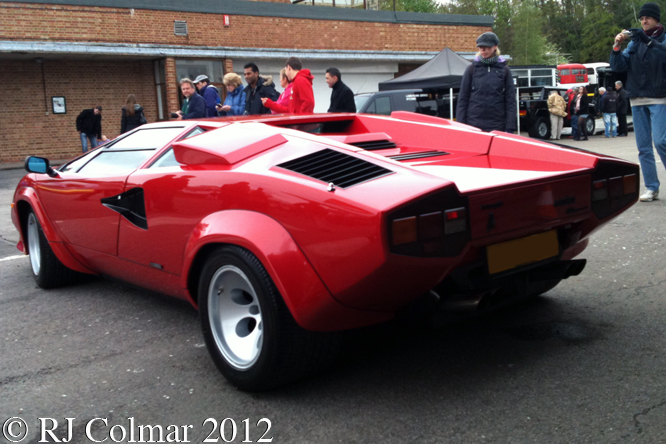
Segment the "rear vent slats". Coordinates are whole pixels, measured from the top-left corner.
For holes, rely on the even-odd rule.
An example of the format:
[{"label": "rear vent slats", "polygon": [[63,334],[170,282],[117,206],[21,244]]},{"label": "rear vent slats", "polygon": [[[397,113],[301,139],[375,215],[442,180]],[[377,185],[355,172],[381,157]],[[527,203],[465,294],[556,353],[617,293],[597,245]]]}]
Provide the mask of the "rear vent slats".
[{"label": "rear vent slats", "polygon": [[362,159],[330,149],[325,149],[306,156],[278,165],[277,166],[302,174],[327,183],[333,182],[337,187],[344,188],[372,179],[393,173],[392,171]]},{"label": "rear vent slats", "polygon": [[372,150],[387,149],[396,148],[397,146],[393,141],[387,140],[373,140],[375,141],[370,141],[350,143],[351,145],[367,150]]},{"label": "rear vent slats", "polygon": [[434,157],[447,155],[451,153],[440,151],[425,151],[423,152],[419,152],[387,156],[386,157],[390,158],[397,161],[408,160],[412,160],[422,158]]}]

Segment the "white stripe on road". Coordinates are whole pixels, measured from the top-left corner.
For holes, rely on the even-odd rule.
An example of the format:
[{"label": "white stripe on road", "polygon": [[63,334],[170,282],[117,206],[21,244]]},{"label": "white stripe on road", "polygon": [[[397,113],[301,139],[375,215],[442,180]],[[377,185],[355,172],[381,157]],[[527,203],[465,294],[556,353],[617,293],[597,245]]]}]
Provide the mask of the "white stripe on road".
[{"label": "white stripe on road", "polygon": [[29,257],[28,255],[19,255],[15,256],[11,256],[3,258],[0,259],[0,262],[17,259]]}]

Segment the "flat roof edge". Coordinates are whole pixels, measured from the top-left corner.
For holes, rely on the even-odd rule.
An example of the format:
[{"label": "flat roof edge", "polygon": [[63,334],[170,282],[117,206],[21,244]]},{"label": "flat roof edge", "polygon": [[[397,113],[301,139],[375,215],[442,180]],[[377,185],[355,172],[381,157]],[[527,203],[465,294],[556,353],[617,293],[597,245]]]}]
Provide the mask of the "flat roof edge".
[{"label": "flat roof edge", "polygon": [[287,18],[342,21],[380,22],[402,24],[423,24],[461,26],[493,26],[494,20],[493,16],[457,15],[447,14],[380,11],[346,8],[338,8],[322,6],[310,6],[280,3],[244,0],[200,0],[196,2],[182,2],[182,0],[14,0],[7,3],[40,4],[70,6],[100,7],[172,11],[177,12],[185,12]]}]

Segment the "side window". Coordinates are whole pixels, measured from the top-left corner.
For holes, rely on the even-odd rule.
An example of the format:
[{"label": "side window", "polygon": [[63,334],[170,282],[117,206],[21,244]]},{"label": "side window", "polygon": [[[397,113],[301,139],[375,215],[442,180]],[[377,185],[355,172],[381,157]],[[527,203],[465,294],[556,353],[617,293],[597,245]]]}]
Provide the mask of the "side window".
[{"label": "side window", "polygon": [[114,176],[128,174],[137,168],[156,151],[152,149],[150,150],[114,151],[103,151],[80,169],[79,172],[83,173],[89,176]]},{"label": "side window", "polygon": [[418,100],[416,95],[411,93],[405,94],[396,94],[394,97],[395,106],[397,110],[401,110],[413,112],[416,112],[418,105],[417,100]]},{"label": "side window", "polygon": [[374,105],[376,108],[376,114],[385,115],[390,115],[392,110],[391,107],[390,97],[385,96],[383,97],[379,97],[375,99]]},{"label": "side window", "polygon": [[[170,147],[167,151],[163,154],[154,162],[148,168],[154,168],[165,167],[178,166],[180,165],[175,158],[173,148]],[[206,132],[206,130],[200,127],[195,127],[194,129],[179,139],[180,140],[184,140]]]}]

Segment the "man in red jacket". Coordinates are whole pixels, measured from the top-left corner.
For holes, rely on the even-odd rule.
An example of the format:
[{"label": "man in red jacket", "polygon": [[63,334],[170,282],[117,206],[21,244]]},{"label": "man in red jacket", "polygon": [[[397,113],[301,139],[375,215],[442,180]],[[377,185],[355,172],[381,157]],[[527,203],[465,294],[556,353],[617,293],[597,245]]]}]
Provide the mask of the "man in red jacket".
[{"label": "man in red jacket", "polygon": [[306,69],[302,69],[302,63],[298,57],[291,57],[286,61],[285,72],[289,81],[293,83],[293,86],[289,103],[289,113],[302,114],[313,113],[315,104],[313,90],[313,82],[314,76],[311,75],[310,70]]}]

